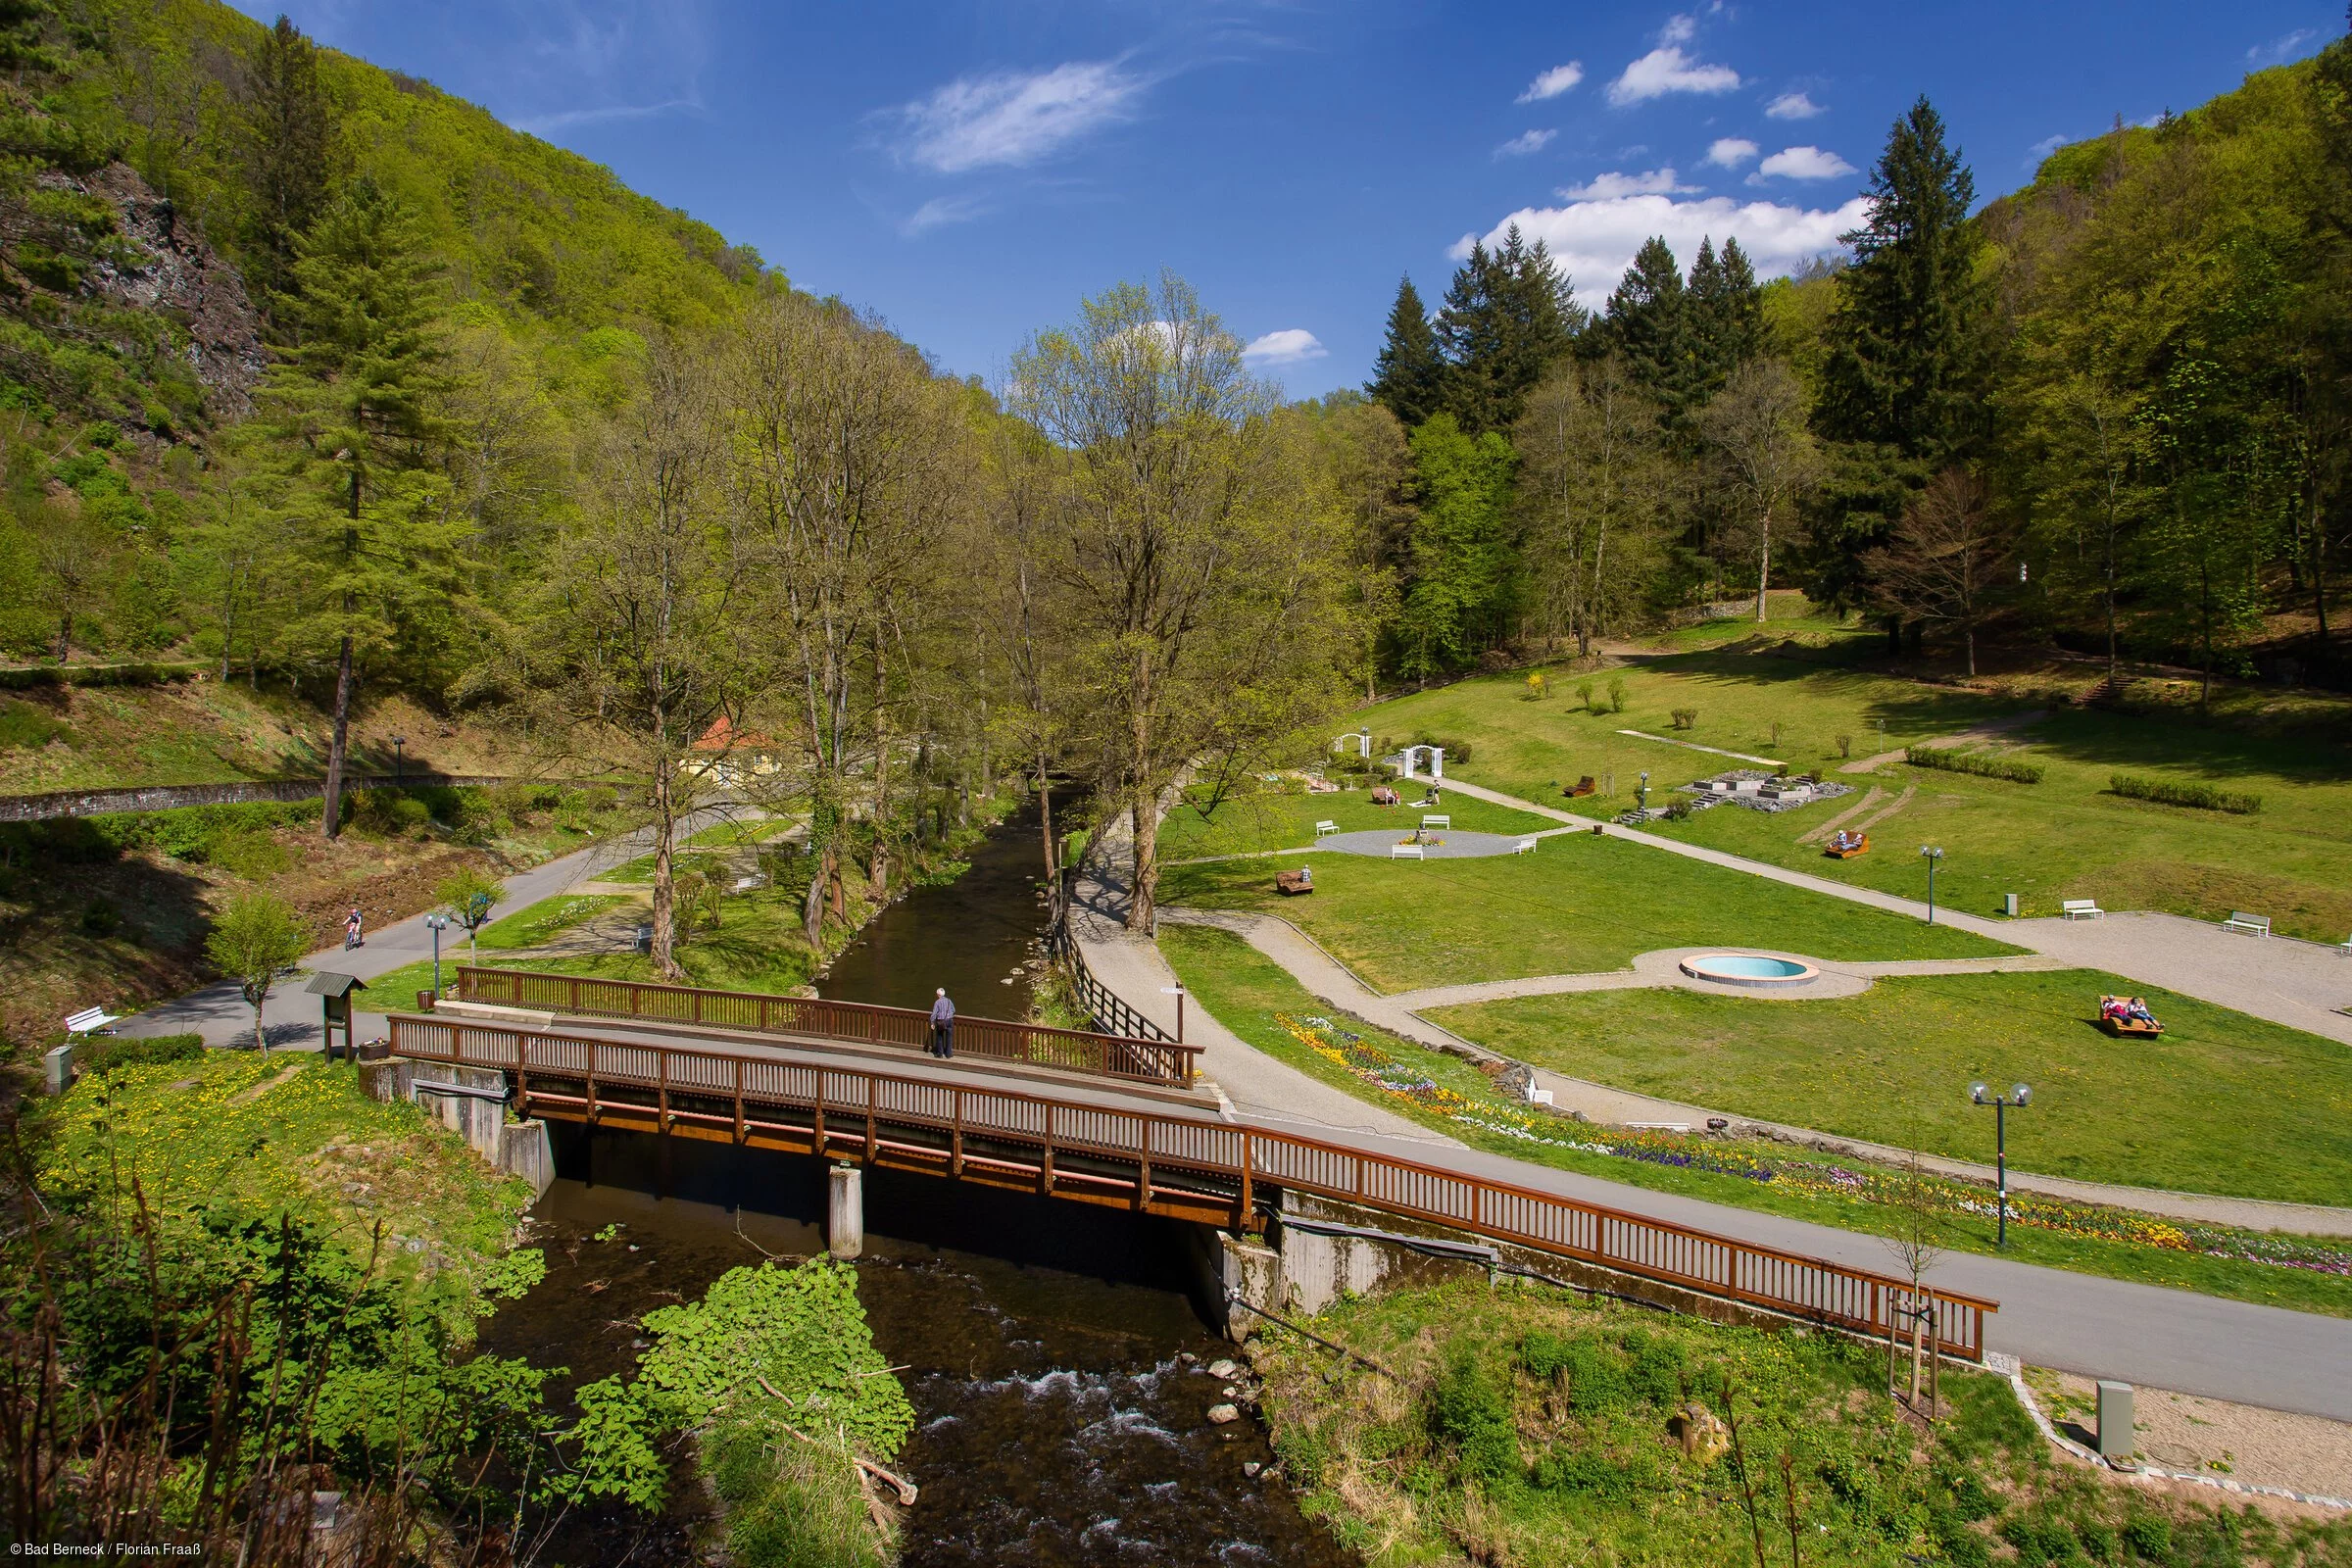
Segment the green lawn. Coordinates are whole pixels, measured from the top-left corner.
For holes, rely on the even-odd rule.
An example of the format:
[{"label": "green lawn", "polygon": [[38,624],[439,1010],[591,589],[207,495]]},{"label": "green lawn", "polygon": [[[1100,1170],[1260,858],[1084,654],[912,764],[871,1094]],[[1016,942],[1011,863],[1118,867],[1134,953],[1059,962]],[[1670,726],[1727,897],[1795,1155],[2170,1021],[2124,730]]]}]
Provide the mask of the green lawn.
[{"label": "green lawn", "polygon": [[[2009,1156],[2015,1167],[2077,1179],[2327,1204],[2352,1201],[2352,1047],[2088,970],[1883,979],[1859,997],[1794,1003],[1646,989],[1525,999],[1432,1010],[1433,1021],[1504,1054],[1571,1075],[1719,1109],[1989,1163],[1994,1153],[1992,1116],[1964,1099],[1970,1081],[2029,1082],[2034,1102],[2008,1120]],[[2091,1021],[2102,992],[2142,993],[2168,1029],[2157,1041],[2117,1041]]]},{"label": "green lawn", "polygon": [[634,902],[625,895],[564,895],[542,900],[491,922],[478,934],[482,949],[527,949],[545,944],[563,931],[593,918],[618,905]]},{"label": "green lawn", "polygon": [[1707,944],[1778,948],[1824,958],[1857,960],[1974,956],[2015,951],[1976,936],[1628,842],[1578,834],[1545,839],[1534,855],[1402,863],[1334,853],[1316,858],[1314,896],[1283,900],[1273,892],[1273,868],[1264,862],[1235,861],[1168,868],[1161,883],[1162,902],[1201,907],[1274,908],[1305,929],[1371,986],[1384,991],[1557,973],[1604,971],[1623,967],[1643,951]]},{"label": "green lawn", "polygon": [[1181,804],[1162,822],[1157,845],[1163,860],[1245,854],[1308,846],[1315,840],[1314,823],[1332,819],[1344,832],[1394,828],[1400,838],[1410,835],[1425,811],[1446,812],[1456,830],[1503,834],[1528,834],[1559,827],[1558,822],[1454,793],[1434,808],[1408,804],[1421,798],[1421,783],[1402,786],[1407,804],[1396,807],[1373,806],[1368,789],[1345,790],[1335,794],[1283,793],[1271,789],[1227,800],[1206,815],[1195,805]]},{"label": "green lawn", "polygon": [[[1536,1144],[1463,1124],[1411,1099],[1382,1093],[1307,1048],[1274,1021],[1276,1014],[1322,1015],[1330,1008],[1240,938],[1213,928],[1166,925],[1160,931],[1158,946],[1200,1006],[1253,1047],[1318,1079],[1492,1152],[1622,1183],[1874,1234],[1885,1234],[1893,1222],[1886,1207],[1710,1171]],[[2260,1263],[2240,1255],[2221,1255],[2015,1224],[2006,1253],[2023,1261],[2352,1318],[2352,1280],[2313,1270]],[[1499,1103],[1482,1076],[1467,1064],[1361,1024],[1348,1024],[1370,1040],[1426,1071],[1432,1081],[1468,1099]],[[1993,1252],[1994,1225],[1988,1217],[1961,1216],[1948,1221],[1941,1238],[1953,1250]]]},{"label": "green lawn", "polygon": [[[1842,804],[1773,816],[1725,807],[1656,830],[1728,851],[1915,898],[1926,890],[1918,845],[1933,841],[1946,850],[1937,887],[1956,906],[1990,913],[2004,892],[2020,893],[2028,913],[2054,913],[2061,898],[2093,897],[2109,908],[2150,907],[2215,919],[2237,907],[2271,913],[2282,933],[2340,943],[2352,928],[2352,748],[2055,705],[2042,720],[2000,737],[2005,751],[2046,769],[2041,784],[2019,785],[1890,763],[1875,777],[1837,772],[1848,752],[1857,760],[2034,709],[2034,705],[1908,682],[1839,665],[1834,652],[1797,658],[1733,650],[1684,654],[1588,677],[1552,669],[1548,699],[1529,700],[1522,673],[1485,677],[1384,704],[1360,715],[1380,736],[1402,739],[1425,732],[1471,744],[1471,760],[1447,762],[1450,773],[1530,799],[1557,805],[1561,786],[1589,773],[1603,782],[1604,796],[1575,806],[1597,816],[1630,807],[1642,770],[1650,772],[1653,805],[1679,785],[1738,762],[1617,732],[1631,728],[1769,758],[1895,797],[1916,783],[1912,802],[1873,830],[1877,852],[1848,862],[1832,861],[1794,840]],[[2262,795],[2262,810],[2247,816],[2149,805],[2107,794],[2110,775],[2120,770]],[[1612,677],[1625,683],[1625,711],[1593,714],[1580,707],[1574,689],[1588,678],[1601,700]],[[1690,730],[1671,729],[1675,708],[1696,710]]]}]

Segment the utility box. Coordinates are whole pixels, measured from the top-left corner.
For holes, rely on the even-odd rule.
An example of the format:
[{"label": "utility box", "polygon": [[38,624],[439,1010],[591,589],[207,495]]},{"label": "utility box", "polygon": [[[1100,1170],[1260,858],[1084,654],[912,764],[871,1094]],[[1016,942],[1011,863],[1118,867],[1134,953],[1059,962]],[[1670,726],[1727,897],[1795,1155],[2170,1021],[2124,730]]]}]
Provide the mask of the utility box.
[{"label": "utility box", "polygon": [[44,1085],[46,1093],[52,1097],[65,1095],[73,1085],[73,1048],[70,1043],[52,1049],[44,1054]]},{"label": "utility box", "polygon": [[2004,914],[2013,918],[2020,915],[2020,896],[2014,893],[2008,893],[2003,896]]},{"label": "utility box", "polygon": [[2129,1461],[2135,1447],[2134,1429],[2133,1387],[2127,1383],[2100,1379],[2096,1386],[2097,1423],[2097,1447],[2102,1458],[2111,1462]]}]

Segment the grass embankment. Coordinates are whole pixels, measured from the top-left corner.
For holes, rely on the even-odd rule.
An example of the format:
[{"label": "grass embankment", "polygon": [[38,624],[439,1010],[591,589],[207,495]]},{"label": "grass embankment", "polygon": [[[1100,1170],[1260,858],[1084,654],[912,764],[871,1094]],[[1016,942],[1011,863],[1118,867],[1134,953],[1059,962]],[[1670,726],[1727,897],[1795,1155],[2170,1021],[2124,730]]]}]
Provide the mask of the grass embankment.
[{"label": "grass embankment", "polygon": [[[1588,1304],[1544,1286],[1496,1291],[1482,1280],[1343,1301],[1313,1321],[1315,1332],[1378,1363],[1378,1372],[1271,1327],[1254,1338],[1250,1352],[1276,1446],[1305,1508],[1375,1568],[1430,1563],[1669,1563],[1740,1567],[1795,1553],[1814,1563],[1892,1565],[1932,1560],[1982,1568],[1995,1557],[2029,1564],[2100,1562],[2318,1564],[2352,1550],[2352,1523],[2287,1522],[2169,1499],[2054,1462],[2005,1382],[1985,1373],[1942,1372],[1940,1419],[1928,1428],[1886,1396],[1886,1351],[1838,1337],[1726,1327],[1606,1303]],[[1691,1453],[1670,1434],[1668,1422],[1697,1403],[1707,1441]]]},{"label": "grass embankment", "polygon": [[370,1254],[375,1227],[383,1228],[379,1266],[393,1277],[418,1282],[462,1323],[471,1323],[467,1302],[500,1272],[514,1224],[533,1196],[522,1178],[498,1173],[415,1104],[379,1102],[363,1094],[355,1068],[308,1053],[262,1057],[248,1053],[207,1052],[195,1060],[138,1065],[83,1078],[68,1096],[36,1111],[28,1128],[43,1185],[71,1195],[129,1195],[134,1181],[151,1208],[170,1219],[219,1210],[245,1217],[291,1211],[318,1228],[361,1261]]},{"label": "grass embankment", "polygon": [[[1689,654],[1588,676],[1550,669],[1548,698],[1530,700],[1522,674],[1487,676],[1387,703],[1360,715],[1381,736],[1438,735],[1471,742],[1473,760],[1448,769],[1471,781],[1600,817],[1632,807],[1641,770],[1651,772],[1651,805],[1672,801],[1675,786],[1743,763],[1617,732],[1630,728],[1777,760],[1866,790],[1879,785],[1888,807],[1911,785],[1918,794],[1871,830],[1878,848],[1857,859],[1835,862],[1796,839],[1862,796],[1777,815],[1724,807],[1652,831],[1914,899],[1926,891],[1917,846],[1932,841],[1947,850],[1938,874],[1938,899],[1978,913],[1997,912],[2002,893],[2019,893],[2027,914],[2054,914],[2062,898],[2093,897],[2108,908],[2155,908],[2210,919],[2243,907],[2273,914],[2280,933],[2337,942],[2352,928],[2352,747],[2306,735],[2276,736],[2200,723],[2188,714],[2148,717],[1927,685],[1821,661],[1728,651]],[[2038,710],[2047,716],[1997,736],[2002,755],[2042,767],[2042,782],[2028,785],[1887,763],[1875,774],[1844,774],[1842,764]],[[2108,790],[2117,772],[2262,797],[2261,810],[2244,816],[2125,799]],[[1589,679],[1600,701],[1614,680],[1625,688],[1624,711],[1591,712],[1579,704],[1575,688]],[[1602,783],[1603,795],[1566,804],[1559,788],[1589,773]],[[1696,713],[1690,729],[1672,728],[1676,709]]]},{"label": "grass embankment", "polygon": [[[1855,1162],[1794,1157],[1781,1146],[1647,1133],[1616,1136],[1508,1102],[1470,1065],[1366,1025],[1349,1024],[1371,1049],[1351,1070],[1345,1052],[1317,1049],[1277,1019],[1326,1015],[1330,1009],[1270,960],[1228,932],[1167,924],[1159,947],[1200,1006],[1257,1050],[1317,1079],[1484,1151],[1582,1174],[1880,1236],[1900,1228],[1887,1173]],[[2023,1261],[2352,1318],[2352,1250],[2013,1196],[2007,1255]],[[1987,1253],[1997,1250],[1989,1191],[1956,1183],[1936,1185],[1943,1243],[1954,1250]]]},{"label": "grass embankment", "polygon": [[1162,861],[1310,847],[1318,820],[1332,820],[1343,832],[1393,828],[1400,839],[1410,836],[1425,813],[1448,813],[1453,831],[1526,835],[1559,827],[1555,821],[1453,793],[1443,796],[1443,805],[1427,808],[1414,804],[1426,788],[1419,780],[1397,786],[1406,804],[1390,808],[1373,805],[1369,789],[1348,789],[1325,795],[1263,788],[1222,802],[1207,815],[1195,804],[1181,803],[1162,820],[1157,843]]},{"label": "grass embankment", "polygon": [[1315,863],[1316,895],[1284,900],[1274,892],[1272,867],[1248,861],[1170,867],[1161,884],[1162,903],[1200,907],[1280,909],[1372,986],[1385,991],[1560,973],[1621,969],[1643,951],[1712,944],[1764,947],[1834,959],[1862,960],[1977,956],[2018,951],[1973,935],[1628,842],[1586,834],[1545,839],[1533,855],[1399,863],[1345,855],[1322,856]]},{"label": "grass embankment", "polygon": [[[1519,999],[1432,1010],[1431,1020],[1506,1054],[1573,1076],[1729,1111],[1986,1163],[1993,1157],[1991,1116],[1964,1099],[1969,1082],[2031,1083],[2034,1103],[2008,1123],[2012,1167],[2085,1180],[2330,1205],[2352,1198],[2352,1047],[2088,970],[1886,979],[1855,998],[1772,1002],[1662,989]],[[2093,1021],[2101,993],[2145,994],[2167,1030],[2156,1040],[2115,1039]]]}]

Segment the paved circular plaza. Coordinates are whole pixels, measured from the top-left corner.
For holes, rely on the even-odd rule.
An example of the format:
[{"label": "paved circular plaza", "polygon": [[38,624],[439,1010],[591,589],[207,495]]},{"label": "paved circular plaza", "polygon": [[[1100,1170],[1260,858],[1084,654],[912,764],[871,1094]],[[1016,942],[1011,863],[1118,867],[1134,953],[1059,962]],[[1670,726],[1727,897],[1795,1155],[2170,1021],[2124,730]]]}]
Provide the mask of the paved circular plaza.
[{"label": "paved circular plaza", "polygon": [[[1480,858],[1511,854],[1524,836],[1434,829],[1424,836],[1423,857],[1427,858]],[[1394,830],[1364,830],[1329,835],[1318,841],[1315,847],[1378,858],[1390,858],[1394,847],[1412,838],[1412,825],[1408,822]]]}]

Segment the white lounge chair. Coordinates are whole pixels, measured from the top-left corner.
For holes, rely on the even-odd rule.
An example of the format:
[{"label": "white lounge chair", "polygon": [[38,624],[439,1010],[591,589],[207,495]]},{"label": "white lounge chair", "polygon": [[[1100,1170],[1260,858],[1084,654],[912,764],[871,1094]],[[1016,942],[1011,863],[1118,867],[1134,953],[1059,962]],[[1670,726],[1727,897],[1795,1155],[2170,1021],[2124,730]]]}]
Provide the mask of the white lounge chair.
[{"label": "white lounge chair", "polygon": [[2239,932],[2266,939],[2272,935],[2272,917],[2233,910],[2227,921],[2221,923],[2224,930]]},{"label": "white lounge chair", "polygon": [[1391,858],[1409,858],[1421,861],[1426,858],[1423,846],[1412,844],[1397,844],[1392,846]]},{"label": "white lounge chair", "polygon": [[1335,820],[1319,820],[1314,825],[1315,836],[1319,837],[1336,834],[1341,830]]},{"label": "white lounge chair", "polygon": [[1533,854],[1537,848],[1538,840],[1534,835],[1518,839],[1514,844],[1513,853],[1517,855]]},{"label": "white lounge chair", "polygon": [[1421,819],[1421,826],[1425,829],[1450,830],[1450,813],[1438,813],[1436,814],[1424,814]]},{"label": "white lounge chair", "polygon": [[64,1022],[69,1039],[77,1035],[93,1035],[110,1031],[112,1026],[122,1020],[119,1016],[107,1013],[103,1008],[94,1006],[69,1016]]},{"label": "white lounge chair", "polygon": [[2068,920],[2082,918],[2103,918],[2105,911],[2090,899],[2063,900],[2061,906],[2062,918]]}]

